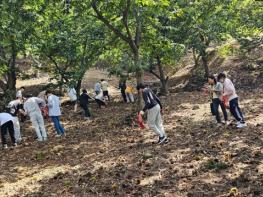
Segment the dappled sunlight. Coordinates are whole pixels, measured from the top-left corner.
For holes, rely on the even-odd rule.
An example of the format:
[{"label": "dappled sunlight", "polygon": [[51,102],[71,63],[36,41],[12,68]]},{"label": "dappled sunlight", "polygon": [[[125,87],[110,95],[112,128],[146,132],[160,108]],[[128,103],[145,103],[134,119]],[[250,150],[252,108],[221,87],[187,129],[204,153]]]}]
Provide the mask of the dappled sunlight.
[{"label": "dappled sunlight", "polygon": [[[47,167],[43,169],[39,166],[38,172],[32,173],[29,177],[25,176],[22,178],[16,181],[11,183],[9,182],[5,182],[0,185],[0,196],[6,196],[8,193],[8,196],[18,195],[22,193],[26,193],[38,191],[38,189],[43,185],[39,182],[54,177],[56,174],[61,173],[65,173],[65,172],[70,170],[70,166],[66,165],[62,165],[60,166],[53,166],[49,168]],[[24,167],[23,172],[21,173],[23,173],[25,169]]]}]

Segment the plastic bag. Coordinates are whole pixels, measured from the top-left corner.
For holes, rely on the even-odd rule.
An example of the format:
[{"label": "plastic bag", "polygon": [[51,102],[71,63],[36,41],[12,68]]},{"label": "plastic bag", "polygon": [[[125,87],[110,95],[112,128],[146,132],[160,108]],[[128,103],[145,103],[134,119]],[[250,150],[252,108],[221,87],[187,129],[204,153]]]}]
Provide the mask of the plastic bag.
[{"label": "plastic bag", "polygon": [[139,112],[137,115],[137,121],[140,128],[143,129],[145,128],[144,122],[141,114]]}]

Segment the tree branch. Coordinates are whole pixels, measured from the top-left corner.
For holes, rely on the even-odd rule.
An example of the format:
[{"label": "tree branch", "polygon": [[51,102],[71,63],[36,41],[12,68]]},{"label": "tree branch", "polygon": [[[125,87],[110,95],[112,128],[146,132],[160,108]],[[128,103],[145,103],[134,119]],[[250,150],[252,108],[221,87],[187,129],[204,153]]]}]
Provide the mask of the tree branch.
[{"label": "tree branch", "polygon": [[126,36],[119,30],[112,25],[103,15],[98,9],[97,4],[96,5],[97,1],[95,0],[93,0],[91,3],[91,5],[96,14],[95,17],[100,20],[112,31],[119,37],[128,43],[130,43],[130,39]]},{"label": "tree branch", "polygon": [[160,76],[152,70],[149,71],[149,72],[159,79],[160,79]]}]

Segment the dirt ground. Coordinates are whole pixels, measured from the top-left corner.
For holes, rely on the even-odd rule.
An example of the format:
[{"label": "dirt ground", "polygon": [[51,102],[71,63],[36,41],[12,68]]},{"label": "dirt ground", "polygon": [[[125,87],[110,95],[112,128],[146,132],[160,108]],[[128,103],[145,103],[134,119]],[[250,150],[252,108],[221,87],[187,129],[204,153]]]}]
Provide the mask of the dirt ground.
[{"label": "dirt ground", "polygon": [[134,122],[136,109],[135,105],[122,103],[117,98],[109,104],[107,108],[99,110],[94,103],[90,104],[93,117],[92,123],[84,120],[82,114],[73,112],[73,106],[63,105],[62,121],[67,133],[66,137],[54,138],[55,132],[50,120],[46,120],[46,127],[48,131],[49,138],[48,142],[38,142],[34,140],[35,134],[29,120],[22,124],[23,141],[16,149],[0,150],[0,196],[39,196],[43,197],[56,196],[84,196],[195,196],[242,196],[246,197],[263,196],[263,138],[262,134],[263,128],[263,89],[255,89],[251,91],[239,92],[241,105],[249,127],[238,130],[231,126],[216,127],[213,123],[210,115],[208,99],[201,92],[185,92],[175,93],[161,99],[165,105],[164,120],[165,129],[170,140],[168,144],[156,145],[157,138],[150,129],[140,130]]}]

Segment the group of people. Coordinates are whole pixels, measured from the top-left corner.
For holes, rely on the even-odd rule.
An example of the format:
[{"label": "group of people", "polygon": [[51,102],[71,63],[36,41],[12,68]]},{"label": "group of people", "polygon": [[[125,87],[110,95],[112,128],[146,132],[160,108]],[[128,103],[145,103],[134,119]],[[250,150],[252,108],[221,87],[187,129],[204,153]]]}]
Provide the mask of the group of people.
[{"label": "group of people", "polygon": [[[233,83],[224,73],[220,73],[219,75],[218,73],[217,79],[214,75],[210,75],[208,78],[208,84],[211,86],[206,89],[210,92],[211,98],[211,112],[213,116],[215,118],[218,125],[224,123],[228,125],[230,124],[228,117],[227,109],[228,107],[230,111],[234,118],[236,119],[237,123],[237,128],[242,128],[247,126],[247,125],[244,119],[243,114],[239,106],[238,97]],[[224,121],[221,121],[221,119],[219,111],[219,105],[223,113],[224,119]]]},{"label": "group of people", "polygon": [[[66,136],[65,130],[60,122],[61,111],[60,106],[60,101],[59,97],[53,94],[49,90],[45,91],[44,98],[34,97],[24,98],[23,93],[26,88],[22,87],[18,91],[16,95],[17,98],[9,103],[8,107],[9,111],[7,112],[0,113],[0,121],[2,142],[4,148],[7,148],[7,135],[9,131],[13,146],[17,146],[17,143],[21,141],[21,137],[18,114],[28,115],[36,132],[38,142],[39,141],[46,141],[48,138],[44,123],[43,112],[48,111],[48,115],[51,119],[53,121],[56,132],[56,137]],[[212,114],[215,118],[218,124],[230,124],[226,108],[229,107],[231,113],[237,121],[237,128],[242,128],[247,126],[244,119],[243,115],[239,106],[238,99],[235,88],[232,82],[224,73],[220,73],[217,77],[211,74],[208,78],[208,82],[209,86],[205,88],[211,94],[211,108]],[[162,115],[162,105],[160,100],[153,92],[150,88],[143,84],[138,84],[137,89],[142,95],[145,105],[145,106],[139,113],[142,117],[147,110],[147,124],[158,136],[158,144],[166,143],[168,139],[164,129]],[[89,96],[87,90],[84,88],[78,100],[77,94],[74,88],[68,88],[67,91],[69,97],[74,106],[74,111],[77,111],[77,103],[79,102],[80,106],[83,110],[85,119],[90,119],[91,115],[89,108],[89,100],[95,100],[100,108],[105,107],[106,105],[106,100],[110,100],[108,89],[108,82],[102,79],[100,82],[96,83],[94,87],[95,97],[93,98]],[[124,102],[134,102],[133,89],[132,85],[121,82],[119,86],[123,97]],[[224,121],[221,121],[219,110],[219,106],[221,107],[224,117]]]},{"label": "group of people", "polygon": [[0,113],[0,119],[1,133],[2,143],[4,148],[8,148],[7,143],[7,137],[8,131],[11,138],[12,143],[14,147],[22,140],[20,128],[20,122],[19,113],[23,116],[29,116],[33,127],[36,133],[38,141],[46,141],[48,138],[44,122],[43,111],[47,110],[49,116],[54,124],[56,132],[56,137],[66,136],[65,130],[60,122],[61,111],[60,106],[60,101],[59,97],[53,94],[50,90],[45,91],[44,99],[37,97],[31,97],[25,98],[23,93],[26,88],[22,87],[16,92],[16,99],[10,102],[7,107],[7,111]]},{"label": "group of people", "polygon": [[135,102],[134,93],[136,92],[134,87],[132,83],[130,82],[131,83],[126,83],[126,81],[122,81],[124,80],[120,81],[119,85],[119,89],[120,89],[123,100],[126,103],[133,103]]}]

